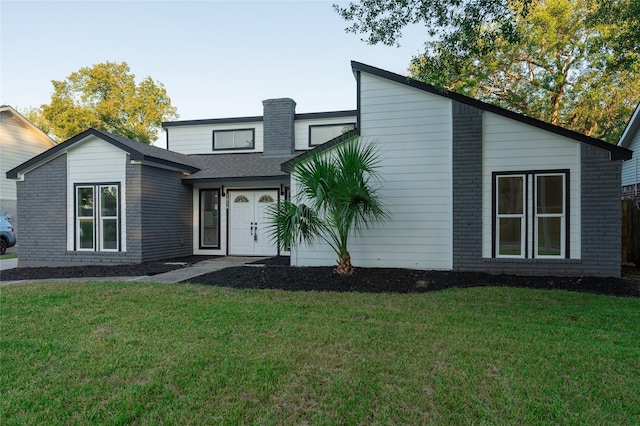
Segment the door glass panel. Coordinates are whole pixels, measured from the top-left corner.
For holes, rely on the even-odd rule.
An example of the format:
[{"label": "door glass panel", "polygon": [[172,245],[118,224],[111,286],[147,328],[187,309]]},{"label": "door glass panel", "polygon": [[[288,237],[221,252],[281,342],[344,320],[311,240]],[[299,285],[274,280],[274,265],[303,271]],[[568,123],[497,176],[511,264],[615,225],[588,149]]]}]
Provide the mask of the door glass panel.
[{"label": "door glass panel", "polygon": [[498,214],[523,214],[523,176],[511,177],[498,177]]},{"label": "door glass panel", "polygon": [[264,195],[260,197],[259,202],[260,203],[273,203],[274,201],[273,197],[272,197],[268,195]]},{"label": "door glass panel", "polygon": [[238,195],[234,200],[235,203],[248,203],[249,201],[247,197],[243,195]]},{"label": "door glass panel", "polygon": [[536,177],[537,205],[537,214],[559,214],[563,213],[563,195],[564,191],[563,184],[563,176],[558,175],[552,176],[543,176],[545,175]]},{"label": "door glass panel", "polygon": [[499,255],[514,256],[518,256],[522,255],[522,231],[521,226],[522,222],[520,218],[499,218]]}]

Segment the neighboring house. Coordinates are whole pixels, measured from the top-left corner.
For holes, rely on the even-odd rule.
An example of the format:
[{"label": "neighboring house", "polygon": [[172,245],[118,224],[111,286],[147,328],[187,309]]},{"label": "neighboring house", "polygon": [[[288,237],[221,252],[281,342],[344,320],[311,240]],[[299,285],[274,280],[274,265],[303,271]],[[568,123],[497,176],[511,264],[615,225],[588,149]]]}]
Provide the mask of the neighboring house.
[{"label": "neighboring house", "polygon": [[[244,255],[269,256],[284,252],[266,236],[265,208],[297,190],[287,173],[294,157],[304,158],[311,149],[328,151],[350,132],[378,145],[381,153],[380,172],[384,181],[380,194],[391,215],[390,221],[351,240],[351,257],[355,266],[454,270],[499,273],[620,276],[620,174],[622,160],[632,157],[629,150],[455,94],[364,64],[353,62],[358,110],[296,115],[293,99],[266,99],[263,116],[164,123],[169,150],[152,147],[91,129],[9,171],[8,177],[18,180],[18,211],[29,210],[31,233],[21,241],[20,266],[135,262],[193,254]],[[335,254],[321,243],[313,247],[299,247],[291,253],[291,265],[335,265]]]},{"label": "neighboring house", "polygon": [[16,183],[12,180],[6,178],[4,174],[18,165],[56,145],[54,141],[43,132],[10,106],[2,105],[0,109],[0,169],[4,173],[0,180],[0,210],[4,211],[11,220],[14,227],[18,228],[18,220],[16,202]]},{"label": "neighboring house", "polygon": [[627,125],[617,145],[633,151],[633,157],[629,160],[625,161],[622,166],[622,196],[625,198],[640,199],[640,103],[636,108],[632,117]]}]

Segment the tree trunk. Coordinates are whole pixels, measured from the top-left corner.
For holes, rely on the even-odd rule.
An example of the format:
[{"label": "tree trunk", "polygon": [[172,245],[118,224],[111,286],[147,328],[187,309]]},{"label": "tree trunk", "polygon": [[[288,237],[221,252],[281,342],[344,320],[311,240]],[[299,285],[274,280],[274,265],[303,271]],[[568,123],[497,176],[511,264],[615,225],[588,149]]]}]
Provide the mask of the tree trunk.
[{"label": "tree trunk", "polygon": [[346,253],[341,254],[339,258],[338,265],[335,270],[335,272],[341,275],[350,275],[354,272],[354,267],[352,266],[349,252],[344,252]]}]

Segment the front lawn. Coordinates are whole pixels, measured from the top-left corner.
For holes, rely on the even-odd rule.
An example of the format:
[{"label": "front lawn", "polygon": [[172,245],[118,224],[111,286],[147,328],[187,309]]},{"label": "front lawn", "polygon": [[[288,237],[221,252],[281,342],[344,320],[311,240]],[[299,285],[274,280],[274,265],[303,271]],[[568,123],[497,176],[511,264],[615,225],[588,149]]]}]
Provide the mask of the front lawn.
[{"label": "front lawn", "polygon": [[421,424],[640,424],[640,299],[569,292],[500,287],[455,289],[423,294],[382,294],[240,290],[194,285],[162,285],[131,283],[42,283],[0,287],[0,403],[2,424]]}]

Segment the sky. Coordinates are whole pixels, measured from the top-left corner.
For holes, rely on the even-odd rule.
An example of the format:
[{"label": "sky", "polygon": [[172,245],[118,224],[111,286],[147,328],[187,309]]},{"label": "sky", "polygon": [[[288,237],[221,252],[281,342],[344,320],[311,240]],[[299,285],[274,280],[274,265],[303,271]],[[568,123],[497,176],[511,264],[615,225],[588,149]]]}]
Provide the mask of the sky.
[{"label": "sky", "polygon": [[0,0],[0,104],[21,108],[37,107],[50,101],[53,90],[51,80],[63,80],[73,72],[103,62],[126,62],[138,81],[148,76],[163,84],[181,120],[236,117],[262,115],[262,99],[289,97],[297,102],[296,112],[301,113],[356,109],[355,81],[349,64],[353,60],[400,74],[406,74],[410,59],[422,51],[427,36],[425,27],[415,26],[405,29],[398,48],[381,45],[372,46],[361,40],[365,36],[344,32],[348,24],[331,8],[334,3],[345,5],[349,2],[322,1],[11,1]]}]

